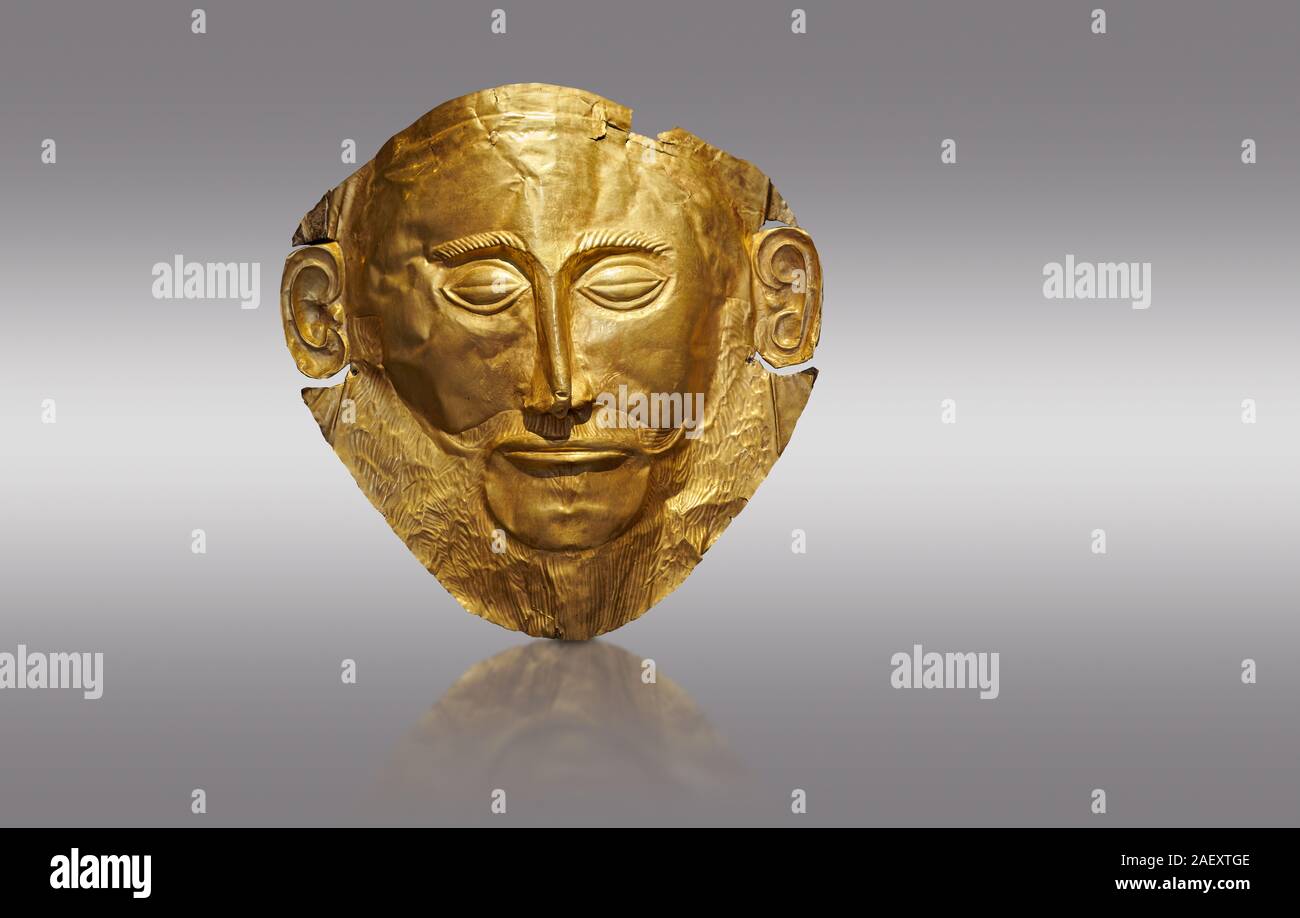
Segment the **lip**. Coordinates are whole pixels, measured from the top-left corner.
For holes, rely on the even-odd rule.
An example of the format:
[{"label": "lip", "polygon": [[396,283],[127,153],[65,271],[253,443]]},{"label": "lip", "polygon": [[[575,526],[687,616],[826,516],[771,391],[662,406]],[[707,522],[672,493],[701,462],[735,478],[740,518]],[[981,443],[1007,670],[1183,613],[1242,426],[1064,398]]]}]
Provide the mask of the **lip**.
[{"label": "lip", "polygon": [[506,444],[497,450],[504,458],[521,471],[536,475],[554,475],[609,471],[622,465],[630,457],[626,451],[602,445],[598,446],[578,443],[565,443],[541,446]]}]

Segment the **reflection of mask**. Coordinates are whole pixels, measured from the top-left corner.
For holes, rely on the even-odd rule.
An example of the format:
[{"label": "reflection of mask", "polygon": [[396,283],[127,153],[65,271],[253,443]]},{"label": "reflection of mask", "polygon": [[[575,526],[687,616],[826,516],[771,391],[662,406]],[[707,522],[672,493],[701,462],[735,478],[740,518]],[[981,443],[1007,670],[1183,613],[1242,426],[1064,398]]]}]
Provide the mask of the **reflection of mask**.
[{"label": "reflection of mask", "polygon": [[749,773],[686,691],[661,672],[653,683],[645,681],[642,657],[601,641],[583,643],[535,642],[508,650],[476,664],[457,680],[398,745],[373,804],[380,819],[459,820],[487,815],[489,795],[496,787],[508,790],[514,816],[553,817],[569,822],[610,819],[617,814],[640,821],[673,814],[678,818],[743,811],[754,791]]},{"label": "reflection of mask", "polygon": [[786,444],[813,385],[816,370],[776,376],[753,358],[781,368],[810,359],[820,331],[821,276],[816,251],[771,183],[755,168],[676,128],[653,139],[631,133],[628,109],[580,90],[529,83],[483,91],[443,104],[398,135],[303,219],[286,264],[281,298],[287,341],[301,371],[318,379],[351,368],[340,384],[303,392],[327,439],[398,535],[467,609],[498,624],[534,635],[583,640],[633,620],[679,584],[752,494]]}]

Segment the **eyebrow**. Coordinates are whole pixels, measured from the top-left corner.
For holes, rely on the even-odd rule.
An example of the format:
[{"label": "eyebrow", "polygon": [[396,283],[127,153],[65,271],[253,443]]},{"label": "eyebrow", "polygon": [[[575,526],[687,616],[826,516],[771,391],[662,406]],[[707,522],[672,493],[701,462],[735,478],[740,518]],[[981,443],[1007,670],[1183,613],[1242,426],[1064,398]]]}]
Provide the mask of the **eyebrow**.
[{"label": "eyebrow", "polygon": [[[597,230],[584,233],[573,250],[572,256],[603,248],[634,249],[657,255],[669,255],[672,251],[671,245],[661,237],[634,231],[610,230]],[[516,234],[506,231],[489,231],[454,239],[436,246],[429,251],[429,258],[445,261],[457,258],[476,251],[498,248],[507,248],[522,252],[528,252],[526,243]]]},{"label": "eyebrow", "polygon": [[527,252],[527,247],[523,240],[515,234],[505,231],[491,231],[458,238],[441,244],[430,250],[429,257],[445,261],[479,250],[497,248],[508,248],[523,252]]},{"label": "eyebrow", "polygon": [[672,252],[672,246],[660,237],[635,231],[600,230],[584,232],[572,254],[580,254],[594,249],[605,248],[637,249],[657,255],[666,255]]}]

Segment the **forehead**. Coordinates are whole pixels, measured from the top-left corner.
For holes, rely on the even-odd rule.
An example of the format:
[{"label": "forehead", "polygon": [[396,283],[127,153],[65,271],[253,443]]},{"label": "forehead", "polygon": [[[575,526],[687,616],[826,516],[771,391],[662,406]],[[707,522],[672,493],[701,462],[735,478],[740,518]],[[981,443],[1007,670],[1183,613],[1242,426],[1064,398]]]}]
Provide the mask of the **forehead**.
[{"label": "forehead", "polygon": [[593,138],[581,130],[545,123],[515,125],[487,132],[456,132],[403,161],[378,159],[367,217],[372,233],[381,226],[391,249],[408,251],[415,245],[429,246],[480,232],[505,229],[521,236],[538,256],[557,255],[581,233],[594,229],[639,230],[669,236],[682,245],[704,234],[723,233],[734,219],[726,200],[712,185],[707,172],[689,159],[661,152],[652,140],[622,133]]}]

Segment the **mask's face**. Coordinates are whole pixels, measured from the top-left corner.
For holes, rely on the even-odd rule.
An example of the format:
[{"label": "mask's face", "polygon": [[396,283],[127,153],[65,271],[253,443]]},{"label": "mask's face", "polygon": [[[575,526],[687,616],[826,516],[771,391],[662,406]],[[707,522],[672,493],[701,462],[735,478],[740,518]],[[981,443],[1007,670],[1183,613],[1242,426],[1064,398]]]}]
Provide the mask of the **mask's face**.
[{"label": "mask's face", "polygon": [[794,219],[761,172],[677,130],[654,140],[631,134],[627,110],[576,90],[530,84],[475,93],[439,107],[396,138],[303,220],[281,292],[287,340],[302,372],[322,378],[352,365],[343,384],[303,392],[325,434],[369,497],[420,560],[472,611],[505,626],[552,637],[588,638],[631,620],[680,583],[749,497],[784,447],[816,372],[775,377],[754,360],[756,353],[778,367],[809,359],[819,331],[820,271],[809,237],[794,226],[764,229],[764,221]]},{"label": "mask's face", "polygon": [[592,415],[599,395],[672,393],[693,407],[706,391],[718,360],[718,333],[728,285],[748,282],[747,255],[737,218],[703,186],[694,199],[678,177],[645,161],[639,150],[595,141],[577,129],[524,129],[499,135],[490,146],[447,149],[430,168],[401,183],[379,183],[366,212],[368,260],[359,280],[360,309],[379,315],[385,372],[403,401],[433,429],[455,437],[505,413],[519,417],[498,439],[487,443],[484,491],[491,512],[507,533],[538,549],[583,549],[604,544],[628,528],[644,510],[651,465],[681,448],[681,428],[660,417],[658,428],[601,427]]}]

